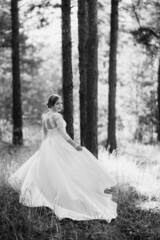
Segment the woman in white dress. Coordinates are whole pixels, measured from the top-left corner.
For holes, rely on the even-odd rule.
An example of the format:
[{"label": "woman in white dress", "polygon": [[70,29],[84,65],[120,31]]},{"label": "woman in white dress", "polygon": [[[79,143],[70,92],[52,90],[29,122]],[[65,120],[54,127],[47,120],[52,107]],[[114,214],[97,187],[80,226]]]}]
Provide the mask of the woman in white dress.
[{"label": "woman in white dress", "polygon": [[38,151],[28,160],[14,173],[10,177],[8,181],[11,186],[20,193],[20,202],[25,205],[31,207],[38,207],[43,206],[48,207],[53,210],[59,220],[66,218],[70,218],[74,220],[80,220],[103,219],[109,222],[117,216],[117,204],[111,200],[112,195],[103,193],[105,188],[109,189],[116,184],[115,180],[90,152],[84,147],[80,146],[73,141],[67,133],[65,129],[66,123],[59,112],[61,111],[62,105],[61,97],[57,95],[53,95],[48,100],[48,104],[49,111],[42,116],[43,140]]}]

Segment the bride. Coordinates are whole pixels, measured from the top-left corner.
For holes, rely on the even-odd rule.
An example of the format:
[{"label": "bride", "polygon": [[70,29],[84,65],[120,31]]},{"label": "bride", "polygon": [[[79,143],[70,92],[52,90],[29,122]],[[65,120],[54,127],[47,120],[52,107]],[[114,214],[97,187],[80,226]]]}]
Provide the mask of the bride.
[{"label": "bride", "polygon": [[66,132],[66,123],[59,112],[61,111],[62,107],[61,97],[57,95],[50,95],[47,105],[50,110],[42,116],[43,140],[38,151],[33,154],[16,172],[12,174],[8,180],[9,184],[20,194],[20,202],[24,205],[31,207],[35,207],[46,206],[53,210],[59,220],[66,218],[70,218],[74,220],[80,220],[103,219],[109,222],[117,216],[117,204],[111,200],[112,196],[111,194],[104,194],[104,189],[107,188],[109,189],[116,184],[115,180],[90,152],[84,147],[82,147],[75,143]]}]

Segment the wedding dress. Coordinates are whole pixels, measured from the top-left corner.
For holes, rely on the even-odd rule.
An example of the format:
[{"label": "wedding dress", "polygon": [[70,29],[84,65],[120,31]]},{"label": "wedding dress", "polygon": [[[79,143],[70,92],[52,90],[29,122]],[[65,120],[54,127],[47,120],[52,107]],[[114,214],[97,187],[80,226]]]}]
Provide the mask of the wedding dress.
[{"label": "wedding dress", "polygon": [[103,193],[105,188],[110,188],[116,184],[115,180],[91,153],[84,147],[82,147],[82,151],[77,151],[71,144],[67,142],[70,138],[65,129],[66,123],[60,113],[49,112],[43,115],[42,123],[44,135],[45,136],[38,151],[27,160],[16,172],[12,174],[8,180],[9,184],[17,191],[20,193],[20,202],[25,205],[31,207],[37,207],[44,206],[48,207],[54,211],[59,220],[66,218],[70,218],[74,220],[104,219],[108,222],[110,222],[112,218],[116,218],[117,214],[117,204],[111,200],[112,195]]}]

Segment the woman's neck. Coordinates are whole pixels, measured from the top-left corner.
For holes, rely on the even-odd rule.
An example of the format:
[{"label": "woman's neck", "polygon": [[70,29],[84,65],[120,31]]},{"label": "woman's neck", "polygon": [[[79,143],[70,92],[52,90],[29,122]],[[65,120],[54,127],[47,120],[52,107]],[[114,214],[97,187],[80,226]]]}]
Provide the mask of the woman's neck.
[{"label": "woman's neck", "polygon": [[58,112],[52,109],[49,109],[49,112],[56,113]]}]

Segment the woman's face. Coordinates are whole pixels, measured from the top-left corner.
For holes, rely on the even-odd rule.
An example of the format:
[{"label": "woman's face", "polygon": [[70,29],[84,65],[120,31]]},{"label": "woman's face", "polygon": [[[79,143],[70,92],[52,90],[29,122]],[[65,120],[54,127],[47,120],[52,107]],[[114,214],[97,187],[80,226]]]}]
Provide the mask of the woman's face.
[{"label": "woman's face", "polygon": [[62,101],[60,97],[56,102],[52,108],[52,110],[56,112],[60,112],[62,109]]}]

